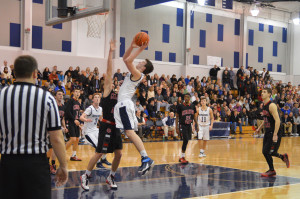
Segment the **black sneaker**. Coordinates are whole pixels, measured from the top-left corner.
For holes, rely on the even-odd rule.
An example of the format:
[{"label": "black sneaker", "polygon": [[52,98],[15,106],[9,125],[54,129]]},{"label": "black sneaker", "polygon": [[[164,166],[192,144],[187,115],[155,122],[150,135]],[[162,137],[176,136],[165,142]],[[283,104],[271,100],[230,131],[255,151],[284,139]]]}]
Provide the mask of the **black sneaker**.
[{"label": "black sneaker", "polygon": [[101,169],[105,169],[107,168],[103,166],[102,162],[98,162],[96,165],[97,168]]},{"label": "black sneaker", "polygon": [[113,165],[109,162],[108,162],[106,158],[105,159],[101,159],[101,163],[105,164],[109,166]]},{"label": "black sneaker", "polygon": [[142,163],[138,170],[138,174],[139,173],[143,175],[145,175],[151,168],[151,167],[154,163],[154,161],[150,158],[147,156],[145,157],[143,157],[141,161],[142,161]]}]

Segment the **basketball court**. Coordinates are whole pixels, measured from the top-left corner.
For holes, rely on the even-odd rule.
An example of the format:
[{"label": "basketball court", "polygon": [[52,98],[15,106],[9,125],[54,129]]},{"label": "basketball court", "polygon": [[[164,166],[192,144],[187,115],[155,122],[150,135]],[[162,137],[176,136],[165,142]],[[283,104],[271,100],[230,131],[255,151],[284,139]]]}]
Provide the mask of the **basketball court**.
[{"label": "basketball court", "polygon": [[[81,188],[80,176],[85,173],[88,163],[95,151],[90,145],[80,145],[77,154],[83,160],[79,162],[68,162],[69,176],[68,182],[63,187],[56,187],[52,176],[52,199],[100,198],[141,199],[147,198],[156,199],[186,198],[237,199],[243,198],[250,199],[271,199],[275,198],[286,199],[300,198],[300,137],[283,137],[279,153],[288,153],[291,163],[290,168],[286,168],[285,163],[278,159],[274,159],[274,165],[277,173],[276,177],[263,178],[259,174],[268,170],[268,166],[262,153],[262,146],[263,138],[254,138],[251,133],[240,135],[238,134],[230,138],[216,139],[209,141],[206,151],[207,157],[199,158],[199,149],[197,140],[191,140],[188,145],[186,155],[189,164],[180,164],[178,161],[180,157],[182,141],[168,141],[144,142],[145,147],[149,156],[155,161],[155,165],[146,176],[140,176],[137,171],[140,164],[140,156],[135,147],[132,143],[124,143],[121,162],[116,174],[117,190],[112,190],[106,185],[105,180],[110,171],[109,166],[105,169],[93,169],[89,185],[91,190],[85,191]],[[139,20],[128,20],[128,24],[122,24],[121,5],[125,6],[125,0],[108,0],[44,0],[45,8],[45,25],[49,27],[56,27],[66,23],[76,23],[72,31],[83,28],[85,29],[71,34],[70,38],[78,39],[76,44],[81,48],[85,47],[88,55],[90,45],[102,43],[101,49],[90,49],[105,58],[107,54],[109,39],[117,39],[116,60],[113,61],[116,65],[122,62],[121,58],[129,42],[128,37],[123,36],[132,33],[128,31],[121,32],[121,26],[128,26],[127,30],[136,24]],[[154,50],[149,46],[149,51],[153,54],[152,58],[162,68],[159,73],[170,74],[174,71],[181,75],[200,73],[195,65],[202,63],[202,57],[187,53],[193,52],[193,42],[205,48],[207,44],[205,38],[212,34],[198,28],[196,37],[188,28],[184,30],[178,28],[194,23],[194,18],[186,17],[180,9],[185,9],[194,16],[194,11],[202,12],[202,8],[197,9],[194,5],[190,4],[184,7],[185,0],[177,0],[166,11],[178,5],[177,16],[176,37],[170,33],[170,26],[166,24],[159,24],[163,31],[154,29],[150,34],[149,30],[153,19],[159,22],[160,18],[155,12],[144,12],[147,24],[131,31],[149,33],[150,43],[157,44],[151,37],[159,31],[159,39],[164,43],[186,36],[186,40]],[[227,46],[241,50],[241,55],[235,52],[230,59],[231,65],[248,63],[248,54],[242,52],[247,48],[238,42]],[[223,57],[212,57],[209,61],[223,65]],[[188,69],[179,69],[179,62],[194,65]],[[223,39],[223,26],[218,26],[222,32],[222,37],[217,34],[213,36],[219,41]],[[69,63],[75,65],[80,58],[79,56]],[[59,59],[50,52],[48,59]],[[135,10],[139,6],[144,6],[146,0],[139,4],[135,4]],[[199,30],[200,30],[200,41],[194,42],[192,36],[199,38]],[[85,61],[84,64],[94,64],[97,60]],[[113,158],[113,154],[108,154],[107,158],[110,163]],[[172,52],[173,48],[180,49],[181,54]],[[172,1],[156,1],[152,1],[169,4]],[[277,64],[277,72],[281,72],[281,65]],[[79,49],[77,53],[81,56],[86,55]],[[106,67],[106,60],[102,60],[101,65]],[[171,66],[165,66],[167,61],[172,62]],[[167,13],[161,20],[168,20]],[[168,48],[168,55],[161,52]],[[206,22],[212,17],[206,14]],[[69,53],[75,47],[68,46]],[[285,74],[280,75],[276,74],[279,78],[284,78]],[[26,34],[30,33],[31,29],[26,29]],[[42,65],[46,63],[46,59],[41,61]],[[68,158],[71,154],[70,149],[67,153]],[[83,34],[86,40],[80,40]],[[72,56],[77,57],[76,53],[72,52]],[[286,24],[279,29],[287,28]],[[236,26],[236,22],[232,22],[232,26]],[[64,56],[66,51],[59,54]],[[237,15],[231,11],[230,15]],[[102,67],[101,74],[105,72]],[[166,56],[169,60],[164,60]],[[126,68],[121,65],[121,69]],[[148,19],[149,14],[152,18]]]},{"label": "basketball court", "polygon": [[[84,160],[81,162],[70,162],[68,166],[70,170],[68,183],[63,187],[55,187],[53,183],[52,198],[168,198],[271,198],[297,198],[300,193],[300,173],[298,172],[300,165],[298,149],[293,148],[300,145],[300,138],[283,138],[279,152],[286,152],[290,154],[291,167],[287,169],[284,163],[280,160],[274,159],[274,165],[277,173],[277,177],[266,178],[260,177],[260,173],[267,169],[267,164],[261,152],[263,138],[253,138],[249,135],[237,136],[231,139],[220,139],[212,140],[208,143],[207,154],[207,158],[199,158],[199,148],[196,140],[190,142],[187,149],[186,158],[190,163],[186,165],[181,164],[178,162],[182,141],[152,142],[144,142],[149,155],[157,162],[150,173],[145,176],[138,176],[137,169],[140,163],[140,157],[133,144],[129,143],[124,143],[123,148],[123,154],[120,166],[116,175],[116,180],[118,184],[118,190],[114,191],[109,189],[105,182],[106,176],[110,173],[109,169],[97,169],[92,172],[92,177],[90,181],[90,191],[86,192],[80,187],[80,177],[85,171],[88,161],[94,152],[91,146],[86,145],[82,145],[78,154]],[[108,154],[108,160],[112,161],[112,156]]]}]

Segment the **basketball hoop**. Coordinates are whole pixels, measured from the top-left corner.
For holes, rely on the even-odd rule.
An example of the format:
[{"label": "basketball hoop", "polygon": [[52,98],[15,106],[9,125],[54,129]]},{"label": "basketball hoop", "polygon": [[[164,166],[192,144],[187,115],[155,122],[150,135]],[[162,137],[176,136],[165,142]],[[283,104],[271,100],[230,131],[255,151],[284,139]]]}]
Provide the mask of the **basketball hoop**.
[{"label": "basketball hoop", "polygon": [[[109,14],[109,12],[104,12],[106,13],[101,13],[87,17],[85,17],[85,21],[86,21],[88,26],[87,33],[87,37],[90,38],[101,38],[101,34],[103,27],[105,23],[108,18]],[[80,9],[83,10],[85,9]]]}]

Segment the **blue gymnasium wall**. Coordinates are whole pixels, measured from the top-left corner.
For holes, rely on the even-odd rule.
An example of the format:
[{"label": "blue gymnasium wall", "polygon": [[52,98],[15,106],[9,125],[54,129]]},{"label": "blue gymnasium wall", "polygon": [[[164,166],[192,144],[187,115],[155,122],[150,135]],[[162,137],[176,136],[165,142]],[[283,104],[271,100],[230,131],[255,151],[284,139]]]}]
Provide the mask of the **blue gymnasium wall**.
[{"label": "blue gymnasium wall", "polygon": [[[121,35],[122,47],[120,51],[120,56],[123,56],[125,49],[129,46],[134,35],[141,30],[147,30],[151,39],[149,48],[138,57],[141,58],[148,58],[159,61],[183,63],[184,43],[184,20],[185,10],[160,4],[162,1],[158,0],[148,5],[149,1],[137,0],[122,1],[121,10]],[[230,66],[238,67],[242,65],[241,32],[241,23],[239,18],[233,18],[215,15],[211,13],[201,13],[196,11],[190,14],[191,24],[191,47],[189,64],[194,64],[207,65],[207,56],[214,56],[221,57],[223,62],[223,66]],[[280,27],[271,26],[263,24],[248,22],[248,34],[246,64],[260,70],[264,67],[271,69],[275,72],[286,72],[285,68],[286,60],[287,30]],[[232,1],[228,0],[222,0],[222,7],[225,9],[232,9]],[[206,1],[207,5],[214,6],[215,1]]]},{"label": "blue gymnasium wall", "polygon": [[184,29],[185,23],[184,18],[185,12],[183,9],[161,5],[155,5],[151,6],[149,3],[153,4],[155,2],[163,2],[159,0],[154,1],[130,0],[121,1],[121,13],[120,42],[121,40],[120,56],[122,57],[126,49],[130,44],[136,33],[142,31],[147,31],[150,37],[150,45],[138,58],[147,58],[154,60],[168,62],[175,62],[182,63],[183,59]]},{"label": "blue gymnasium wall", "polygon": [[[37,49],[71,52],[71,23],[66,23],[48,27],[49,26],[45,26],[45,0],[32,0],[33,11],[32,22],[33,26],[31,27],[32,35],[32,48]],[[3,46],[21,47],[21,19],[20,15],[21,1],[19,0],[1,0],[1,4],[7,6],[0,6],[0,24],[2,28],[0,32],[0,45]]]},{"label": "blue gymnasium wall", "polygon": [[20,15],[20,11],[21,5],[19,0],[1,0],[0,2],[2,6],[0,6],[0,24],[1,28],[0,33],[0,46],[5,46],[20,47],[21,45],[21,26],[20,22],[21,20]]},{"label": "blue gymnasium wall", "polygon": [[33,8],[32,25],[33,23],[32,32],[32,48],[36,49],[51,50],[56,51],[71,52],[72,41],[71,40],[71,22],[60,24],[53,26],[46,26],[45,23],[45,4],[46,0],[33,0]]},{"label": "blue gymnasium wall", "polygon": [[265,68],[268,70],[275,72],[286,72],[286,67],[287,57],[289,57],[286,52],[287,52],[287,28],[278,27],[266,24],[260,23],[248,22],[248,31],[249,35],[247,44],[248,60],[248,65],[257,68]]},{"label": "blue gymnasium wall", "polygon": [[242,64],[240,44],[240,19],[231,18],[220,16],[214,15],[210,13],[202,13],[195,11],[192,16],[194,23],[191,27],[191,52],[190,63],[193,64],[207,65],[207,56],[212,56],[221,57],[223,61],[223,66],[235,66],[237,67]]}]

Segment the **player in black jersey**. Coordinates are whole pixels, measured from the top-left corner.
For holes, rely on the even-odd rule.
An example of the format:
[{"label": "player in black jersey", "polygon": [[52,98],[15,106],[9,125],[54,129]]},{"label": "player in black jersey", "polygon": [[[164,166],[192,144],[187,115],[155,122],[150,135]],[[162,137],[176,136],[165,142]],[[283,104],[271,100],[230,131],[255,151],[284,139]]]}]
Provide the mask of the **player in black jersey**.
[{"label": "player in black jersey", "polygon": [[[58,106],[60,119],[61,121],[62,129],[65,133],[67,131],[65,122],[64,115],[65,111],[64,104],[62,104],[63,97],[64,93],[62,90],[59,90],[55,92],[55,98]],[[52,148],[52,146],[49,142],[48,148],[49,146],[49,151],[47,152],[47,156],[50,161],[50,157],[51,158],[50,171],[50,173],[54,175],[56,174],[56,167],[55,163],[56,159],[56,156]]]},{"label": "player in black jersey", "polygon": [[192,134],[192,125],[193,119],[195,122],[197,127],[198,125],[196,114],[196,109],[195,105],[190,103],[190,97],[191,97],[189,93],[188,93],[184,95],[184,101],[183,103],[178,105],[177,109],[176,118],[176,131],[181,133],[182,135],[183,141],[181,157],[179,160],[179,162],[186,164],[189,162],[185,159],[185,153],[187,146],[188,142],[191,138]]},{"label": "player in black jersey", "polygon": [[72,155],[70,158],[71,161],[81,161],[81,159],[77,158],[76,153],[78,147],[80,132],[79,124],[80,126],[79,118],[80,108],[80,104],[78,101],[78,100],[80,96],[80,90],[77,88],[75,88],[73,92],[73,98],[69,100],[66,104],[65,111],[65,119],[67,120],[68,124],[68,130],[70,135],[70,139],[66,144],[66,151],[73,143],[73,150]]},{"label": "player in black jersey", "polygon": [[80,177],[81,181],[81,186],[85,191],[89,190],[88,183],[88,179],[90,176],[92,170],[96,164],[99,158],[105,153],[114,153],[114,158],[112,164],[111,171],[109,175],[106,180],[106,183],[113,189],[117,189],[117,186],[115,182],[115,174],[120,162],[122,154],[121,155],[122,145],[122,140],[120,131],[116,128],[114,116],[114,107],[117,103],[117,94],[112,89],[112,55],[115,49],[115,44],[112,40],[110,43],[110,49],[108,58],[107,69],[107,76],[104,83],[104,91],[100,106],[103,108],[103,118],[100,124],[98,141],[98,145],[96,149],[96,153],[94,155],[90,160],[85,174]]},{"label": "player in black jersey", "polygon": [[263,101],[264,104],[263,109],[263,113],[262,115],[264,119],[264,121],[261,125],[256,131],[257,134],[260,130],[260,129],[264,127],[265,129],[265,133],[263,141],[263,147],[262,152],[269,166],[269,170],[266,172],[261,174],[262,177],[269,177],[276,176],[276,172],[274,169],[273,160],[272,156],[278,157],[279,158],[286,163],[288,169],[290,165],[289,161],[288,156],[286,153],[282,155],[278,153],[278,148],[279,150],[282,135],[283,131],[280,131],[280,120],[277,107],[274,102],[273,104],[270,99],[272,92],[271,88],[266,88],[262,90],[262,94],[261,94]]}]

